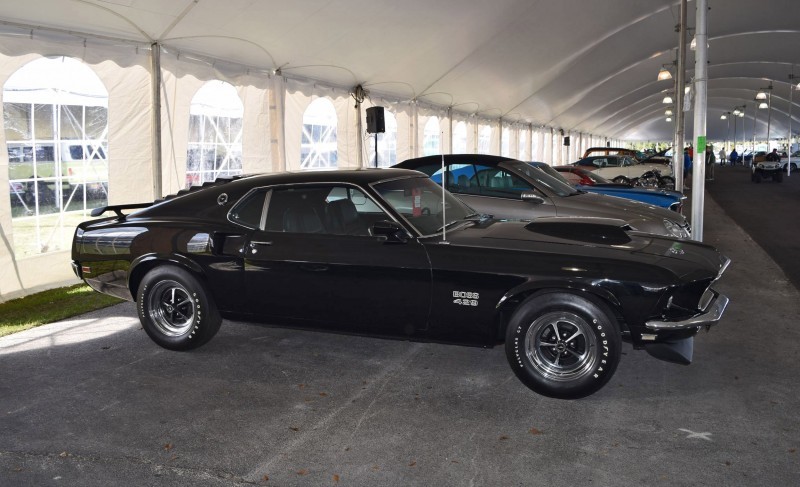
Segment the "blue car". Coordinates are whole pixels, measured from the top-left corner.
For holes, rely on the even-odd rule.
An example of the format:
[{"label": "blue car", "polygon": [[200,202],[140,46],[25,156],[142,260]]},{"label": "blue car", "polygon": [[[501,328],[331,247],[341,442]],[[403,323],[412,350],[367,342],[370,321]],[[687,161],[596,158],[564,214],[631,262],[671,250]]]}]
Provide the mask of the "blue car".
[{"label": "blue car", "polygon": [[578,189],[584,191],[630,199],[669,209],[681,213],[686,196],[677,191],[658,189],[649,189],[634,187],[628,185],[614,183],[590,171],[574,166],[566,166],[552,167],[545,163],[539,162],[533,162],[529,164],[540,168],[552,175],[559,176]]}]

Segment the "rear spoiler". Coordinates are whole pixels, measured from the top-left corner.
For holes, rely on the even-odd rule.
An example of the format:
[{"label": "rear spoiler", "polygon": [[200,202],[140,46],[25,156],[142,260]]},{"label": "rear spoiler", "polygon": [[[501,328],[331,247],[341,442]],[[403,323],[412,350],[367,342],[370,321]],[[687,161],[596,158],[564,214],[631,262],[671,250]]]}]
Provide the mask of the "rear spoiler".
[{"label": "rear spoiler", "polygon": [[119,218],[124,218],[126,215],[121,212],[124,210],[146,208],[152,206],[154,203],[140,203],[136,204],[117,205],[100,207],[96,208],[91,211],[91,217],[97,217],[108,211],[113,211]]}]

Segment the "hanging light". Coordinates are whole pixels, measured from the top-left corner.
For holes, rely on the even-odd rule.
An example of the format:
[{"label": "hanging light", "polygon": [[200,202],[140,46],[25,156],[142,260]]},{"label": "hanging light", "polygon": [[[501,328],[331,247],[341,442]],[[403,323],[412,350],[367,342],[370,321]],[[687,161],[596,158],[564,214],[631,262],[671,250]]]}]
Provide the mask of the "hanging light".
[{"label": "hanging light", "polygon": [[763,102],[763,101],[759,104],[758,108],[761,109],[767,109],[769,106],[767,102]]},{"label": "hanging light", "polygon": [[665,115],[668,116],[669,116],[673,115],[673,111],[671,109],[667,109],[665,112]]},{"label": "hanging light", "polygon": [[727,116],[724,112],[720,117],[721,120],[726,120],[727,118]]},{"label": "hanging light", "polygon": [[672,118],[670,117],[666,117],[666,122],[671,122],[672,120]]},{"label": "hanging light", "polygon": [[667,80],[672,79],[672,76],[670,72],[666,67],[666,65],[662,65],[662,67],[659,72],[657,78],[658,81]]},{"label": "hanging light", "polygon": [[767,99],[767,95],[765,91],[761,90],[763,91],[759,91],[755,98],[757,100],[765,100]]},{"label": "hanging light", "polygon": [[745,114],[743,111],[741,112],[737,115],[741,118],[742,118],[746,115]]},{"label": "hanging light", "polygon": [[738,108],[735,108],[733,112],[734,115],[739,116],[741,112]]},{"label": "hanging light", "polygon": [[666,104],[670,104],[673,103],[672,97],[669,95],[667,95],[663,98],[662,103]]}]

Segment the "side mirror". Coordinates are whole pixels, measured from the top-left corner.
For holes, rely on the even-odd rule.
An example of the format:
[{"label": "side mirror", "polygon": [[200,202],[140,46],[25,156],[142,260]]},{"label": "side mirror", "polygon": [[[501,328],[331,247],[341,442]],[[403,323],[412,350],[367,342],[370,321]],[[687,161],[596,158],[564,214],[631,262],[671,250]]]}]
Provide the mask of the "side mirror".
[{"label": "side mirror", "polygon": [[534,204],[542,204],[546,201],[542,197],[538,196],[535,192],[531,191],[524,191],[520,194],[521,200],[530,202]]},{"label": "side mirror", "polygon": [[397,223],[392,221],[379,221],[374,223],[370,229],[370,233],[374,236],[383,237],[387,243],[406,243],[408,240],[408,234],[404,228]]}]

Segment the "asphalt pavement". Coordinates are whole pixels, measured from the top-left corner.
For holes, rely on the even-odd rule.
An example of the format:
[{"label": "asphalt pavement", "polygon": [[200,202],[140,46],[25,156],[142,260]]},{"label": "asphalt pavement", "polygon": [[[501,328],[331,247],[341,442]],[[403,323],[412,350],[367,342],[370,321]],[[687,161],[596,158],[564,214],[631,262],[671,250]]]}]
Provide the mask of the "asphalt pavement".
[{"label": "asphalt pavement", "polygon": [[705,239],[734,260],[718,287],[732,299],[721,324],[696,338],[693,365],[666,364],[627,346],[616,374],[604,389],[583,400],[565,401],[542,397],[525,388],[508,368],[502,347],[484,349],[300,331],[225,321],[218,335],[206,346],[189,353],[170,352],[155,345],[139,326],[134,305],[123,304],[0,339],[0,486],[221,485],[330,486],[529,486],[536,485],[659,486],[787,486],[800,484],[800,423],[798,415],[800,344],[800,293],[779,264],[785,259],[769,255],[792,242],[769,243],[785,234],[737,223],[730,216],[752,209],[749,197],[763,203],[759,216],[778,218],[777,227],[795,227],[792,208],[770,207],[773,195],[797,188],[799,176],[783,183],[753,185],[742,168],[719,168],[706,199]]}]

